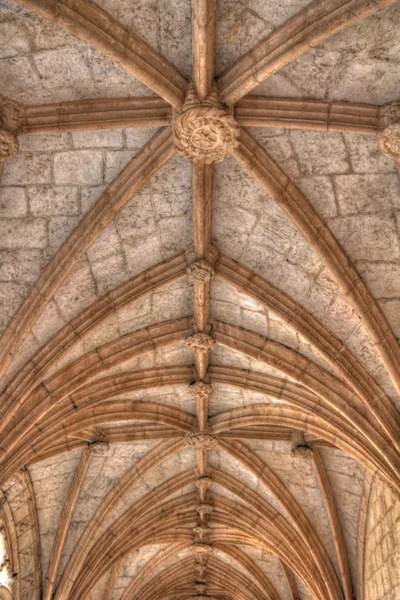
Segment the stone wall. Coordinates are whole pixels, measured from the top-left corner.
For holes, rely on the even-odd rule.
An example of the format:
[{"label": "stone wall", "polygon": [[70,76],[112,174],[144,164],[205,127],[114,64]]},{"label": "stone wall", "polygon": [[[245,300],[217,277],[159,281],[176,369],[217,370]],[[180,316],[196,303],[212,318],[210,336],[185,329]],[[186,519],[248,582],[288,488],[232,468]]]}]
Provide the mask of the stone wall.
[{"label": "stone wall", "polygon": [[400,502],[386,485],[375,479],[373,483],[370,497],[367,521],[365,553],[364,577],[365,583],[365,600],[400,600]]}]

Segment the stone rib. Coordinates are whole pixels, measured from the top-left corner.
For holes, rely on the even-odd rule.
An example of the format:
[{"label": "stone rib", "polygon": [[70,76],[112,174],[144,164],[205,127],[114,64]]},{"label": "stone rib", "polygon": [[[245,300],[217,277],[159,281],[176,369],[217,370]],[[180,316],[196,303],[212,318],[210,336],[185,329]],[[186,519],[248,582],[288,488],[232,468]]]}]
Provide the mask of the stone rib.
[{"label": "stone rib", "polygon": [[327,0],[318,0],[313,2],[307,7],[277,29],[267,38],[254,47],[222,75],[218,81],[220,88],[222,101],[231,107],[263,81],[317,45],[322,43],[337,33],[346,29],[361,20],[394,3],[396,0]]},{"label": "stone rib", "polygon": [[58,288],[90,245],[136,193],[140,190],[153,174],[163,166],[175,153],[169,129],[164,129],[155,135],[145,147],[136,155],[116,178],[95,203],[43,271],[28,295],[17,311],[1,338],[0,361],[0,376],[4,374],[16,351]]},{"label": "stone rib", "polygon": [[[293,222],[309,244],[316,251],[338,285],[342,294],[358,314],[397,389],[400,390],[400,350],[395,337],[381,310],[343,249],[319,215],[301,192],[261,146],[242,128],[240,147],[234,151],[235,158],[266,190]],[[381,405],[382,415],[386,426],[390,430],[392,419],[399,420],[398,412],[389,404]]]},{"label": "stone rib", "polygon": [[376,105],[335,101],[331,102],[311,99],[272,98],[260,96],[249,96],[240,100],[235,107],[235,117],[239,125],[246,127],[257,127],[312,130],[316,131],[353,133],[369,135],[378,135],[380,131],[380,126],[379,122],[381,107]]},{"label": "stone rib", "polygon": [[167,126],[171,124],[171,109],[168,103],[159,98],[151,97],[144,97],[140,98],[112,98],[81,100],[51,103],[39,105],[24,105],[19,109],[18,120],[18,132],[24,134],[36,134],[105,129],[139,127],[156,127]]},{"label": "stone rib", "polygon": [[58,24],[97,49],[155,92],[176,108],[181,106],[187,81],[174,67],[137,36],[129,32],[104,10],[90,0],[18,0],[19,3],[31,10],[38,13],[45,18]]}]

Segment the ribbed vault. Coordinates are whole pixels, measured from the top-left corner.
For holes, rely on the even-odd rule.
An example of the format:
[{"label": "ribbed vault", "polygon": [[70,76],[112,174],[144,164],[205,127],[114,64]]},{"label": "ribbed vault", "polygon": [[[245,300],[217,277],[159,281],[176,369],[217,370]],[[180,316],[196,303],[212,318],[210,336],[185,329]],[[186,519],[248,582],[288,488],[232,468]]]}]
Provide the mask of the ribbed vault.
[{"label": "ribbed vault", "polygon": [[291,0],[283,3],[227,0],[126,1],[56,0],[4,0],[0,5],[2,92],[0,99],[0,288],[2,337],[0,347],[0,528],[7,559],[1,567],[0,599],[34,600],[395,600],[400,592],[396,562],[400,557],[400,286],[400,104],[389,82],[398,76],[400,10],[396,0]]}]

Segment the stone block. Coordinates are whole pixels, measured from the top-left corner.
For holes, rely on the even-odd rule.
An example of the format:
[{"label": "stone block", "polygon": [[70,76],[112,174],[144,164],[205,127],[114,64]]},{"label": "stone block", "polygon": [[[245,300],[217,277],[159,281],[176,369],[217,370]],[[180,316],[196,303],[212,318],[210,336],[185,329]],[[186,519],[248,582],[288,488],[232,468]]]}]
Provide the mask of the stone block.
[{"label": "stone block", "polygon": [[101,195],[107,186],[96,186],[94,187],[86,187],[81,189],[81,206],[82,214],[85,214]]},{"label": "stone block", "polygon": [[91,268],[94,277],[97,285],[98,294],[102,295],[119,285],[128,279],[129,275],[126,270],[125,260],[123,254],[119,253],[110,255],[92,263]]},{"label": "stone block", "polygon": [[343,173],[349,172],[350,168],[347,152],[343,138],[341,134],[335,134],[331,133],[329,136],[320,132],[290,130],[290,136],[301,170],[304,175],[325,175]]},{"label": "stone block", "polygon": [[64,48],[40,51],[34,55],[34,61],[37,69],[41,77],[42,84],[46,88],[64,87],[78,85],[82,85],[85,81],[89,82],[91,79],[91,73],[88,65],[83,53],[77,49],[70,47],[66,53]]},{"label": "stone block", "polygon": [[123,138],[123,130],[119,129],[114,129],[110,130],[86,131],[77,131],[72,133],[73,144],[76,149],[96,147],[106,147],[119,148],[123,146],[124,139]]},{"label": "stone block", "polygon": [[157,228],[153,207],[150,196],[148,187],[147,186],[134,196],[116,218],[116,226],[118,233],[122,239],[134,236],[137,238],[143,236],[147,236],[155,232]]},{"label": "stone block", "polygon": [[375,298],[400,298],[400,265],[395,263],[378,264],[371,262],[364,262],[359,265],[358,269]]},{"label": "stone block", "polygon": [[28,218],[26,219],[14,219],[0,220],[0,248],[4,249],[27,248],[45,248],[47,244],[47,231],[46,220],[39,218]]},{"label": "stone block", "polygon": [[31,284],[33,284],[39,276],[43,266],[42,262],[43,252],[40,250],[32,248],[28,249],[17,249],[0,251],[0,281],[22,281]]},{"label": "stone block", "polygon": [[58,290],[54,298],[64,319],[68,321],[90,304],[96,300],[95,288],[92,274],[86,261],[83,260],[78,263],[69,276]]},{"label": "stone block", "polygon": [[31,213],[35,216],[67,216],[76,215],[80,212],[79,207],[78,188],[72,187],[38,186],[28,187],[28,194]]},{"label": "stone block", "polygon": [[47,184],[51,183],[51,157],[49,154],[41,153],[29,154],[19,153],[16,157],[5,162],[2,178],[2,185],[16,185],[18,186],[28,184],[38,185],[39,184]]},{"label": "stone block", "polygon": [[156,212],[159,217],[170,217],[190,213],[192,204],[191,175],[191,163],[180,156],[175,156],[167,165],[154,175],[150,184],[151,188],[152,198]]},{"label": "stone block", "polygon": [[152,234],[139,240],[133,238],[127,239],[123,241],[123,246],[129,270],[132,276],[139,274],[139,273],[162,260],[160,239],[157,233]]},{"label": "stone block", "polygon": [[70,184],[77,185],[97,185],[103,183],[102,154],[99,150],[78,150],[80,151],[63,152],[57,153],[54,158],[54,175],[56,183],[62,185]]},{"label": "stone block", "polygon": [[184,0],[175,0],[173,4],[167,0],[162,0],[159,4],[160,26],[157,32],[157,39],[161,54],[183,74],[187,77],[190,77],[192,64],[191,57],[191,39],[190,28],[191,14],[190,5]]},{"label": "stone block", "polygon": [[390,261],[399,259],[399,245],[398,236],[394,221],[390,214],[378,214],[374,215],[361,215],[332,219],[328,221],[329,227],[337,239],[342,244],[352,260]]},{"label": "stone block", "polygon": [[52,134],[23,134],[18,137],[20,151],[31,152],[47,152],[70,149],[71,147],[71,133],[54,133]]},{"label": "stone block", "polygon": [[121,248],[121,242],[115,227],[115,223],[110,223],[102,233],[97,238],[88,249],[87,255],[91,263],[104,259],[105,257],[119,252]]},{"label": "stone block", "polygon": [[0,189],[0,218],[14,218],[22,217],[27,214],[28,206],[25,190],[21,187],[5,187]]},{"label": "stone block", "polygon": [[75,47],[83,47],[86,45],[75,36],[62,28],[55,23],[53,23],[33,13],[29,13],[29,18],[25,19],[24,23],[32,39],[35,48],[44,50],[57,48],[62,45],[65,50],[67,46]]},{"label": "stone block", "polygon": [[334,179],[336,192],[341,215],[347,215],[370,212],[378,212],[384,210],[391,210],[393,206],[400,206],[400,182],[397,173],[381,174],[350,175],[336,176]]},{"label": "stone block", "polygon": [[0,58],[13,56],[29,52],[30,48],[30,41],[25,29],[20,27],[19,23],[14,21],[11,21],[0,23],[0,38],[2,41],[0,48]]},{"label": "stone block", "polygon": [[382,309],[396,337],[400,339],[400,299],[394,299],[392,300],[382,300],[380,303]]},{"label": "stone block", "polygon": [[80,216],[70,217],[63,217],[53,217],[49,219],[48,232],[49,230],[49,243],[52,248],[59,248],[69,235],[75,228],[78,224],[80,220]]},{"label": "stone block", "polygon": [[379,138],[374,136],[365,136],[354,134],[344,134],[344,138],[348,147],[350,156],[350,161],[354,172],[370,174],[373,173],[396,172],[396,167],[395,162],[384,154],[379,147]]},{"label": "stone block", "polygon": [[192,241],[192,223],[191,218],[187,215],[161,219],[158,223],[159,232],[162,246],[163,259],[166,259],[184,251]]},{"label": "stone block", "polygon": [[128,149],[132,149],[137,152],[146,145],[153,136],[158,132],[159,128],[149,127],[141,127],[139,128],[129,128],[125,130],[126,141],[126,145]]},{"label": "stone block", "polygon": [[37,72],[33,67],[28,57],[24,56],[13,56],[15,57],[5,58],[0,60],[0,89],[5,96],[12,98],[21,93],[29,90],[30,94],[41,85]]},{"label": "stone block", "polygon": [[300,189],[305,195],[309,201],[321,216],[325,218],[332,217],[337,215],[337,211],[334,188],[330,177],[318,176],[312,177],[303,177],[296,182]]}]

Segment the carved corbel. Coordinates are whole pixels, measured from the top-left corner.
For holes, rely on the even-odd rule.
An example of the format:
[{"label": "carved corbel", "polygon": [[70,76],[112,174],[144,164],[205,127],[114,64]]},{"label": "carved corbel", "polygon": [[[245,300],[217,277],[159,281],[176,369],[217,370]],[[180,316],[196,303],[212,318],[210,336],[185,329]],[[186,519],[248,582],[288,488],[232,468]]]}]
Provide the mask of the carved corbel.
[{"label": "carved corbel", "polygon": [[293,457],[304,460],[311,460],[313,456],[313,452],[312,447],[307,444],[305,440],[303,432],[298,430],[293,430],[292,435],[292,448],[291,452]]},{"label": "carved corbel", "polygon": [[197,542],[198,541],[202,542],[207,539],[207,537],[209,534],[211,530],[208,526],[202,524],[193,528],[193,532],[194,532],[196,537],[195,541]]},{"label": "carved corbel", "polygon": [[197,542],[197,541],[192,543],[190,547],[191,551],[197,554],[203,555],[204,554],[208,554],[212,553],[213,549],[211,545],[203,542]]},{"label": "carved corbel", "polygon": [[4,97],[0,97],[0,162],[3,164],[5,160],[12,158],[17,154],[19,148],[17,136],[18,128],[18,118],[19,106],[14,102]]},{"label": "carved corbel", "polygon": [[211,478],[207,476],[202,476],[204,477],[201,477],[195,481],[195,486],[197,487],[199,494],[201,503],[204,503],[208,489],[212,484],[212,480]]},{"label": "carved corbel", "polygon": [[380,118],[380,127],[381,131],[379,145],[382,152],[400,164],[400,102],[395,102],[386,105],[382,108]]},{"label": "carved corbel", "polygon": [[196,561],[195,564],[195,568],[196,580],[199,582],[205,582],[206,578],[206,565],[205,563]]},{"label": "carved corbel", "polygon": [[213,505],[206,503],[202,503],[198,505],[197,510],[197,511],[201,516],[210,514],[212,513],[214,509]]},{"label": "carved corbel", "polygon": [[104,432],[100,429],[96,429],[93,441],[89,442],[89,450],[93,455],[98,456],[104,456],[108,454],[110,449],[108,441]]},{"label": "carved corbel", "polygon": [[196,381],[195,383],[189,386],[189,392],[191,396],[195,397],[196,401],[196,408],[199,428],[201,432],[205,431],[207,422],[208,414],[208,403],[209,397],[212,392],[212,388],[211,384],[206,383],[202,381]]}]

